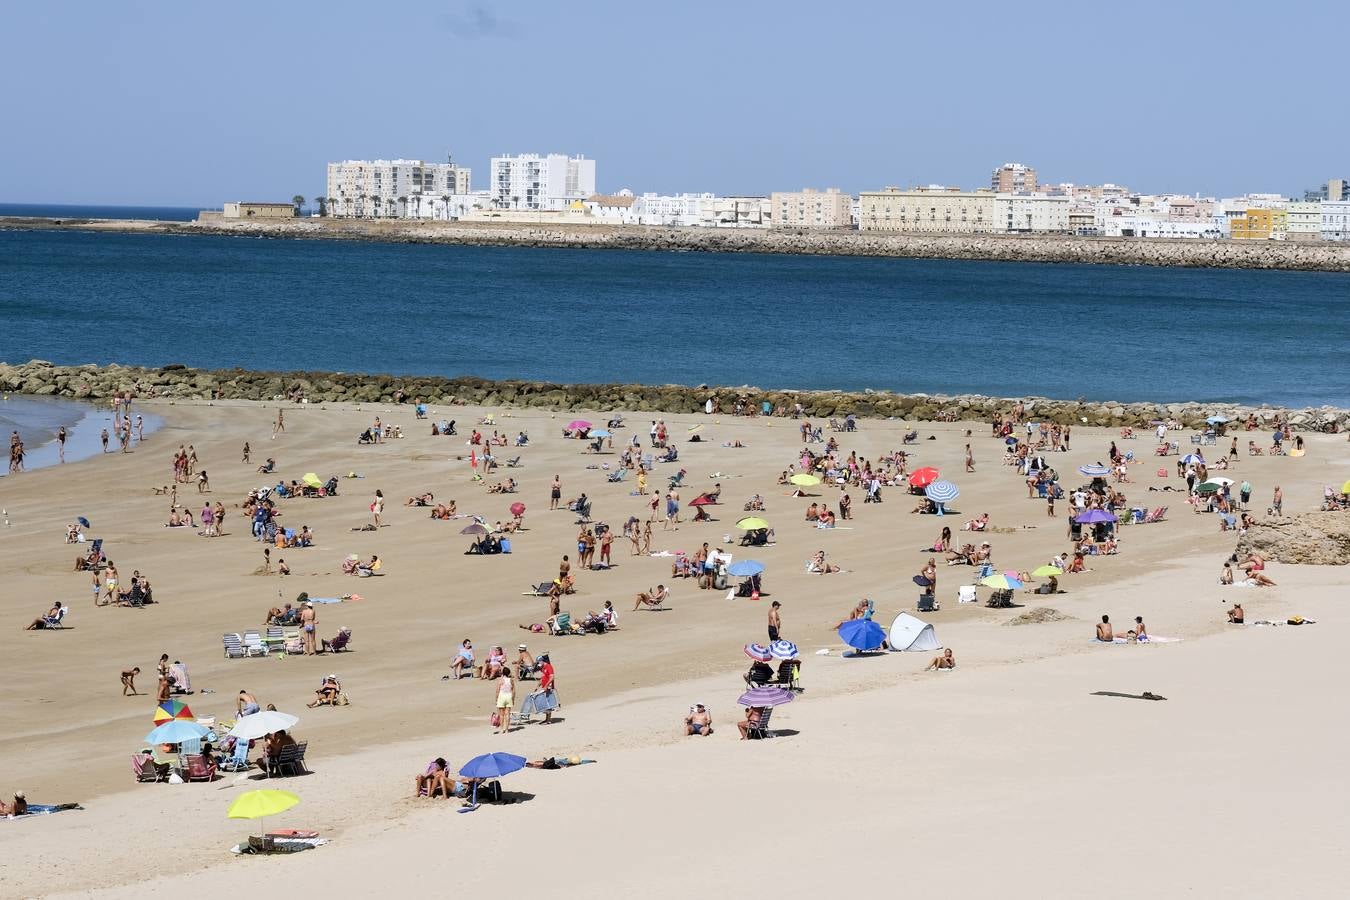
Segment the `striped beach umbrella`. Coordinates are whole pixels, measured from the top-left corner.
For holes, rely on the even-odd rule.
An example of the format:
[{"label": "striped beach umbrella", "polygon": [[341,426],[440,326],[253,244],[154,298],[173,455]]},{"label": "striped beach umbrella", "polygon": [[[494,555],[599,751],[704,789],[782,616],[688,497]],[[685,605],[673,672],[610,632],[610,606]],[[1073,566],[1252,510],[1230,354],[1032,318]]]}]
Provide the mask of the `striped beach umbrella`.
[{"label": "striped beach umbrella", "polygon": [[1022,581],[1016,577],[1011,577],[1004,573],[997,573],[981,580],[980,584],[992,588],[1001,590],[1018,589],[1024,586]]},{"label": "striped beach umbrella", "polygon": [[749,707],[772,707],[788,703],[795,699],[795,695],[785,688],[765,686],[748,690],[739,697],[737,702],[741,705]]},{"label": "striped beach umbrella", "polygon": [[1099,463],[1084,465],[1079,467],[1079,472],[1085,476],[1093,478],[1100,478],[1105,477],[1110,474],[1111,470],[1110,468]]},{"label": "striped beach umbrella", "polygon": [[768,662],[772,660],[772,655],[768,647],[755,643],[749,643],[744,646],[743,651],[750,659],[762,662]]},{"label": "striped beach umbrella", "polygon": [[179,700],[169,700],[158,704],[155,710],[153,720],[156,725],[176,719],[189,720],[194,720],[195,717],[187,705]]},{"label": "striped beach umbrella", "polygon": [[1185,465],[1198,464],[1204,464],[1205,462],[1204,458],[1199,454],[1187,454],[1181,458],[1180,462]]},{"label": "striped beach umbrella", "polygon": [[796,659],[799,654],[798,646],[792,642],[784,639],[780,639],[772,642],[769,646],[769,650],[772,657],[777,659],[784,660]]},{"label": "striped beach umbrella", "polygon": [[950,503],[961,495],[961,490],[953,483],[941,478],[924,488],[924,494],[935,503]]}]

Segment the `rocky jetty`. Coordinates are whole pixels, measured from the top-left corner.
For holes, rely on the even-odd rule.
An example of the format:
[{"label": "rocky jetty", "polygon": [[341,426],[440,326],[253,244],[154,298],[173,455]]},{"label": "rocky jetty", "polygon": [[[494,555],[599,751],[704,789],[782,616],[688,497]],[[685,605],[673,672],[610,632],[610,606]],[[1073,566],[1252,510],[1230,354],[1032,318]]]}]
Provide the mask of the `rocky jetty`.
[{"label": "rocky jetty", "polygon": [[949,396],[871,391],[777,390],[746,386],[603,384],[560,384],[536,381],[494,381],[473,377],[446,378],[431,376],[310,372],[259,372],[236,369],[203,371],[179,365],[150,368],[94,365],[62,366],[36,360],[16,365],[0,363],[0,391],[91,400],[109,398],[119,391],[133,391],[137,396],[200,400],[215,399],[279,400],[302,397],[311,402],[413,402],[543,408],[553,410],[626,410],[638,412],[701,413],[708,398],[715,399],[725,415],[739,399],[758,410],[765,402],[790,409],[799,403],[811,418],[854,416],[911,420],[987,422],[1021,400],[1033,419],[1070,425],[1143,426],[1160,419],[1202,428],[1207,417],[1220,414],[1235,422],[1254,414],[1264,427],[1280,416],[1298,430],[1350,429],[1350,411],[1328,407],[1297,409],[1197,402],[1162,404],[1035,398],[997,398],[974,395]]},{"label": "rocky jetty", "polygon": [[1202,240],[1079,237],[1064,235],[937,235],[846,231],[826,232],[750,229],[554,224],[491,224],[398,219],[380,220],[309,218],[267,222],[225,219],[205,212],[199,221],[188,223],[66,219],[0,218],[0,228],[50,228],[149,233],[245,235],[255,237],[332,239],[411,243],[435,243],[486,246],[511,246],[826,255],[1189,267],[1275,269],[1350,272],[1350,243],[1322,242]]},{"label": "rocky jetty", "polygon": [[1249,529],[1238,542],[1236,553],[1241,560],[1255,551],[1267,559],[1288,564],[1331,565],[1350,565],[1350,513],[1332,511],[1328,512],[1312,512],[1265,521]]}]

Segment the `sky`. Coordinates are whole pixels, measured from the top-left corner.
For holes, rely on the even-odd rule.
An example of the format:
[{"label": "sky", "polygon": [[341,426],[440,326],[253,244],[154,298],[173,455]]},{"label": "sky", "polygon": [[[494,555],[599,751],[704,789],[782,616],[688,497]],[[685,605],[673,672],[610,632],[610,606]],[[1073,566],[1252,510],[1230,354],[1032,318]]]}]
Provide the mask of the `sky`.
[{"label": "sky", "polygon": [[1042,182],[1122,183],[1136,190],[1228,196],[1251,192],[1293,193],[1350,173],[1349,71],[1344,8],[1332,0],[1070,2],[957,0],[939,3],[692,0],[661,4],[628,0],[417,0],[373,2],[286,0],[185,3],[180,0],[5,0],[0,80],[0,202],[218,206],[226,200],[281,200],[324,193],[327,161],[369,158],[453,159],[474,169],[474,188],[485,187],[489,156],[525,152],[582,154],[596,159],[599,190],[757,194],[807,187],[859,190],[933,183],[985,187],[993,168],[1009,160],[1034,165]]}]

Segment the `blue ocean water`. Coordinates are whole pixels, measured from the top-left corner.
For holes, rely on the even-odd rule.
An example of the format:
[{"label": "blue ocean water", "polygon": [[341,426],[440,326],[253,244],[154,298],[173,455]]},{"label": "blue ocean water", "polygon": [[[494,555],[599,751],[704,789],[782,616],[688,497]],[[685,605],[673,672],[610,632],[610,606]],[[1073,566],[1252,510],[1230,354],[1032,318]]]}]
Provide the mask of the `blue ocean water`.
[{"label": "blue ocean water", "polygon": [[73,219],[78,218],[130,219],[170,221],[190,221],[195,219],[200,211],[200,207],[125,206],[73,205],[65,204],[28,204],[0,203],[0,216],[11,216]]},{"label": "blue ocean water", "polygon": [[[0,393],[0,434],[4,436],[6,448],[11,432],[18,432],[25,445],[24,469],[30,470],[60,463],[57,430],[63,426],[68,430],[64,458],[67,463],[102,453],[101,433],[105,428],[112,436],[116,430],[111,406],[54,397],[25,397]],[[142,434],[149,435],[163,424],[160,416],[133,408],[132,414],[142,416]],[[113,436],[109,444],[115,451],[119,443]],[[8,475],[4,468],[0,468],[0,478]],[[133,433],[133,447],[139,442]]]},{"label": "blue ocean water", "polygon": [[478,247],[41,231],[0,233],[0,359],[54,361],[460,375],[576,382],[702,383],[769,387],[863,389],[1154,401],[1204,400],[1350,406],[1350,274],[857,258]]}]

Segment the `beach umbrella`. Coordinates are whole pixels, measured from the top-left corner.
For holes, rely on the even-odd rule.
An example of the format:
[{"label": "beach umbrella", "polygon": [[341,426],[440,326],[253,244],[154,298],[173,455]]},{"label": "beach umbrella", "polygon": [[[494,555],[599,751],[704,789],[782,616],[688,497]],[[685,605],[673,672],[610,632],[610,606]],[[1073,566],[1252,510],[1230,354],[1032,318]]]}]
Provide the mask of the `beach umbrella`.
[{"label": "beach umbrella", "polygon": [[156,707],[153,720],[156,725],[175,719],[192,720],[196,718],[184,702],[176,700],[169,700],[161,703]]},{"label": "beach umbrella", "polygon": [[996,573],[981,580],[980,584],[996,589],[1018,589],[1024,586],[1022,581],[1015,577],[1011,577],[1003,573]]},{"label": "beach umbrella", "polygon": [[691,500],[689,506],[702,506],[714,504],[716,502],[704,495],[701,495]]},{"label": "beach umbrella", "polygon": [[1015,437],[1010,436],[1005,439],[1005,445],[1011,447],[1016,445],[1019,441],[1019,439]]},{"label": "beach umbrella", "polygon": [[839,636],[848,645],[859,650],[872,650],[879,649],[885,639],[885,632],[880,625],[869,619],[856,619],[842,623],[838,629]]},{"label": "beach umbrella", "polygon": [[91,527],[91,523],[89,519],[83,516],[77,517],[77,522],[82,526],[87,528]]},{"label": "beach umbrella", "polygon": [[737,528],[748,531],[753,530],[768,529],[769,523],[764,519],[758,516],[744,517],[735,524]]},{"label": "beach umbrella", "polygon": [[1341,494],[1350,494],[1350,480],[1348,480],[1341,486]]},{"label": "beach umbrella", "polygon": [[1074,518],[1075,522],[1081,524],[1094,524],[1117,521],[1117,516],[1109,511],[1098,509],[1091,509]]},{"label": "beach umbrella", "polygon": [[795,699],[794,694],[790,691],[780,687],[766,686],[748,690],[738,698],[738,704],[749,707],[772,707],[788,703]]},{"label": "beach umbrella", "polygon": [[1203,464],[1206,462],[1200,454],[1188,454],[1181,458],[1180,462],[1185,465],[1198,464]]},{"label": "beach umbrella", "polygon": [[733,576],[742,577],[751,577],[760,574],[765,571],[765,564],[754,560],[742,560],[732,564],[727,568],[727,572]]},{"label": "beach umbrella", "polygon": [[510,508],[509,508],[512,515],[517,517],[523,515],[526,510],[525,504],[521,502],[516,502],[511,504]]},{"label": "beach umbrella", "polygon": [[595,429],[590,432],[590,437],[607,438],[611,436],[611,432],[606,429]]},{"label": "beach umbrella", "polygon": [[460,533],[467,535],[485,535],[489,533],[488,529],[480,523],[474,522],[462,529]]},{"label": "beach umbrella", "polygon": [[799,650],[796,644],[788,640],[780,639],[772,642],[769,647],[770,653],[775,659],[786,660],[796,659],[799,654]]},{"label": "beach umbrella", "polygon": [[[291,808],[300,802],[300,798],[292,792],[272,789],[259,789],[246,792],[238,796],[231,804],[227,812],[227,817],[233,819],[264,819],[268,816],[275,815]],[[260,824],[260,836],[264,831],[264,826]]]},{"label": "beach umbrella", "polygon": [[914,487],[925,487],[938,479],[940,474],[938,469],[931,467],[923,467],[914,471],[908,480],[909,484]]},{"label": "beach umbrella", "polygon": [[1219,476],[1209,477],[1206,483],[1210,483],[1219,485],[1222,487],[1227,487],[1231,486],[1235,483],[1233,479]]},{"label": "beach umbrella", "polygon": [[1209,424],[1216,424],[1227,423],[1229,420],[1225,417],[1221,415],[1214,415],[1207,418],[1206,421]]},{"label": "beach umbrella", "polygon": [[276,732],[293,728],[300,721],[297,716],[273,710],[265,710],[238,718],[237,723],[229,730],[228,735],[244,740],[254,740]]},{"label": "beach umbrella", "polygon": [[1220,492],[1221,486],[1211,482],[1203,482],[1195,487],[1195,492],[1201,494],[1208,494]]},{"label": "beach umbrella", "polygon": [[1097,463],[1079,466],[1080,473],[1088,477],[1095,478],[1100,478],[1105,477],[1110,474],[1111,470],[1108,466]]},{"label": "beach umbrella", "polygon": [[144,739],[146,744],[180,744],[186,741],[203,738],[210,730],[194,721],[179,719],[171,719],[153,729]]},{"label": "beach umbrella", "polygon": [[591,422],[583,420],[574,420],[568,424],[567,429],[572,431],[581,430],[589,430],[592,426]]},{"label": "beach umbrella", "polygon": [[1278,430],[1272,433],[1272,440],[1274,443],[1278,443],[1282,442],[1283,438],[1283,431]]},{"label": "beach umbrella", "polygon": [[303,475],[302,480],[305,485],[316,489],[322,487],[323,482],[319,478],[316,473],[311,472]]},{"label": "beach umbrella", "polygon": [[[498,752],[476,756],[462,767],[459,774],[468,778],[484,780],[501,777],[524,768],[527,762],[524,757],[511,754]],[[459,812],[470,812],[479,808],[476,799],[477,782],[475,782],[471,802],[468,806],[461,808]]]},{"label": "beach umbrella", "polygon": [[768,647],[755,643],[749,643],[744,646],[743,651],[750,659],[762,662],[767,662],[772,659],[772,655]]},{"label": "beach umbrella", "polygon": [[812,486],[819,485],[822,480],[820,477],[806,473],[799,473],[789,477],[789,482],[794,485],[801,486]]},{"label": "beach umbrella", "polygon": [[1033,571],[1031,574],[1036,577],[1057,577],[1064,573],[1060,568],[1050,565],[1042,565]]},{"label": "beach umbrella", "polygon": [[936,503],[943,504],[948,503],[959,497],[959,489],[955,483],[945,480],[937,480],[929,484],[925,490],[925,494],[928,498]]},{"label": "beach umbrella", "polygon": [[928,587],[932,585],[932,582],[926,577],[922,575],[915,575],[912,580],[917,585],[921,587]]}]

